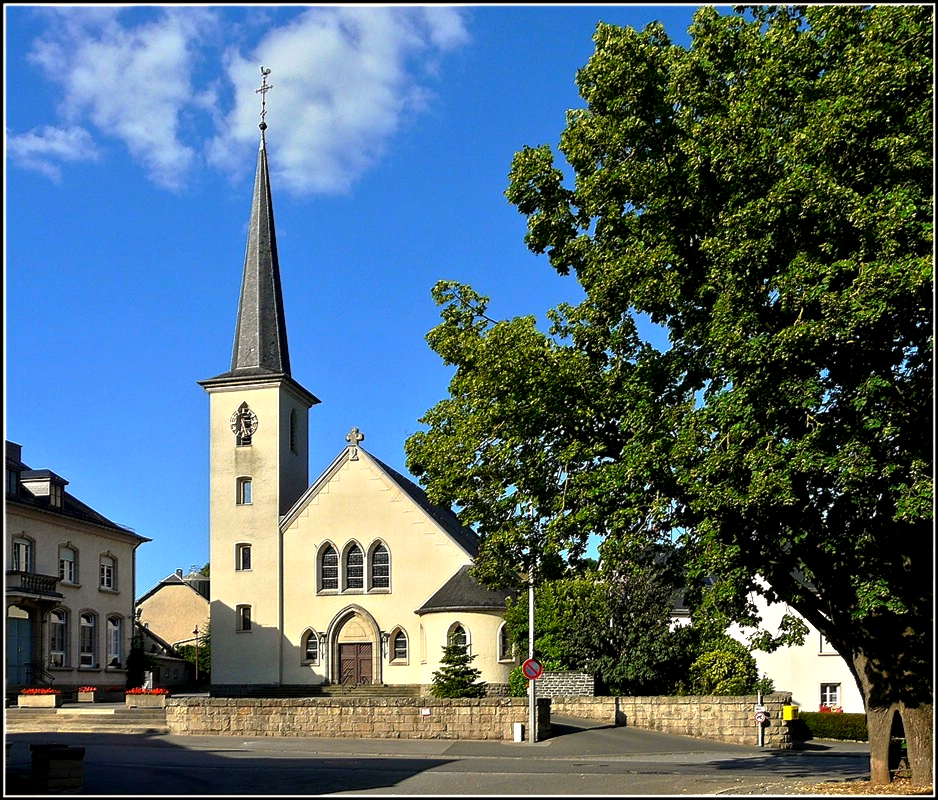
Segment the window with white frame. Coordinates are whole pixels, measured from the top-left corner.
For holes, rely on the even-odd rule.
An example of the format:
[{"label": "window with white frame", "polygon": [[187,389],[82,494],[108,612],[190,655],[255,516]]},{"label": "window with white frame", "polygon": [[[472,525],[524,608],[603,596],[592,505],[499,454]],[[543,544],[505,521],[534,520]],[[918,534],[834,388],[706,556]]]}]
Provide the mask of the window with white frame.
[{"label": "window with white frame", "polygon": [[33,571],[33,544],[30,539],[23,537],[17,537],[13,539],[12,557],[13,561],[12,566],[13,571],[26,572],[28,573]]},{"label": "window with white frame", "polygon": [[364,589],[364,557],[362,549],[354,543],[347,551],[345,559],[345,585],[346,589]]},{"label": "window with white frame", "polygon": [[252,504],[252,479],[249,477],[239,477],[237,481],[236,503],[239,505],[248,505]]},{"label": "window with white frame", "polygon": [[59,547],[59,577],[64,583],[75,584],[78,582],[77,561],[77,554],[74,548],[66,545]]},{"label": "window with white frame", "polygon": [[304,661],[314,664],[319,664],[319,638],[317,633],[313,630],[309,630],[304,634],[303,641],[303,657]]},{"label": "window with white frame", "polygon": [[251,605],[238,605],[236,608],[236,619],[237,631],[242,632],[246,632],[250,631],[252,626],[251,615]]},{"label": "window with white frame", "polygon": [[841,683],[822,683],[820,686],[820,704],[832,708],[841,706]]},{"label": "window with white frame", "polygon": [[388,549],[383,543],[379,543],[372,551],[371,562],[371,589],[388,589],[390,584],[390,558]]},{"label": "window with white frame", "polygon": [[235,569],[238,571],[244,571],[251,570],[251,544],[247,543],[240,543],[236,545],[236,558]]},{"label": "window with white frame", "polygon": [[122,620],[118,617],[108,617],[106,623],[107,630],[106,635],[107,651],[106,666],[112,668],[120,668],[122,661]]},{"label": "window with white frame", "polygon": [[50,484],[49,499],[50,506],[57,508],[61,508],[63,504],[63,486],[60,484],[54,482]]},{"label": "window with white frame", "polygon": [[117,587],[117,577],[116,573],[117,567],[117,561],[112,555],[102,555],[99,562],[100,566],[100,578],[99,587],[106,590],[115,591]]},{"label": "window with white frame", "polygon": [[97,660],[95,656],[96,646],[96,619],[94,614],[90,612],[85,612],[80,615],[80,656],[79,667],[93,667],[97,665]]},{"label": "window with white frame", "polygon": [[339,561],[338,554],[335,548],[330,545],[326,545],[321,552],[320,561],[321,576],[320,585],[321,590],[337,590],[339,587]]},{"label": "window with white frame", "polygon": [[51,612],[49,621],[50,629],[50,666],[55,667],[68,667],[67,648],[67,613],[61,609],[56,609]]},{"label": "window with white frame", "polygon": [[819,653],[822,655],[838,655],[836,650],[823,634],[819,634],[820,641],[819,644]]}]

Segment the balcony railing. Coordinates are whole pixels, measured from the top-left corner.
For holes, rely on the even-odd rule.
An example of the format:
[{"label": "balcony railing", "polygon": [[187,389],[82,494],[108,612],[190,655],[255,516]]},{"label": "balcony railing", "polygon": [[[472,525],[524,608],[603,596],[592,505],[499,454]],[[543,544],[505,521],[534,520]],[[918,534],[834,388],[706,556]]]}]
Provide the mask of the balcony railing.
[{"label": "balcony railing", "polygon": [[55,576],[16,571],[7,571],[7,591],[19,591],[33,595],[62,596],[55,590],[59,579]]}]

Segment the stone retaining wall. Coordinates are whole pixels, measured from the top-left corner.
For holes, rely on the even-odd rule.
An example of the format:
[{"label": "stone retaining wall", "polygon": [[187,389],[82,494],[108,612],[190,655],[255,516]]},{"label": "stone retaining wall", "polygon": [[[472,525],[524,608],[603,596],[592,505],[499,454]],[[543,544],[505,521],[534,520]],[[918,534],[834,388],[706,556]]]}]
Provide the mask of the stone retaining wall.
[{"label": "stone retaining wall", "polygon": [[591,697],[595,696],[595,679],[593,675],[581,672],[565,671],[561,672],[545,672],[537,681],[536,690],[539,697],[552,697],[556,696],[569,697],[580,696]]},{"label": "stone retaining wall", "polygon": [[[680,697],[660,696],[634,697],[553,697],[551,708],[553,714],[579,717],[615,725],[624,725],[732,743],[752,745],[758,743],[758,724],[755,720],[756,695],[748,696],[684,696]],[[791,749],[792,743],[788,725],[783,719],[782,707],[791,703],[791,693],[776,693],[762,697],[768,720],[763,726],[763,746],[776,749]]]},{"label": "stone retaining wall", "polygon": [[[514,723],[523,723],[527,739],[529,707],[527,698],[444,699],[440,698],[241,698],[173,697],[167,701],[166,718],[170,733],[184,735],[226,735],[252,737],[288,736],[358,738],[514,740]],[[538,740],[550,737],[550,699],[538,699],[537,718]]]}]

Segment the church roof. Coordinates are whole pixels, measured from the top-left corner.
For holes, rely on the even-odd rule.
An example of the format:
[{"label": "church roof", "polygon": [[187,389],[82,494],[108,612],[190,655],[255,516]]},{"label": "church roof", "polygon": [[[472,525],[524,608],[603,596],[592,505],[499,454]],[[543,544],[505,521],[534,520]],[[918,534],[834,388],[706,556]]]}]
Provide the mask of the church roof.
[{"label": "church roof", "polygon": [[511,590],[490,590],[478,583],[469,573],[471,565],[464,565],[414,613],[421,614],[439,612],[480,611],[504,611],[506,607],[506,599],[516,593]]},{"label": "church roof", "polygon": [[478,548],[478,537],[476,533],[460,522],[456,514],[450,509],[432,504],[427,497],[425,491],[412,481],[368,452],[369,457],[384,471],[391,480],[430,516],[473,557],[477,556]]}]

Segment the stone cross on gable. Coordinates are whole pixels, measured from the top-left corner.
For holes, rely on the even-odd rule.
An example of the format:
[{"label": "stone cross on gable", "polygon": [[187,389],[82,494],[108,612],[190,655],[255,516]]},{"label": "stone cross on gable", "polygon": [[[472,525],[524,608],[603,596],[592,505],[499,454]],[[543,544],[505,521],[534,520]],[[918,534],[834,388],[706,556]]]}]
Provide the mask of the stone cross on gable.
[{"label": "stone cross on gable", "polygon": [[364,440],[364,436],[357,427],[352,427],[349,433],[344,437],[350,444],[351,451],[350,456],[350,460],[358,460],[358,444]]}]

